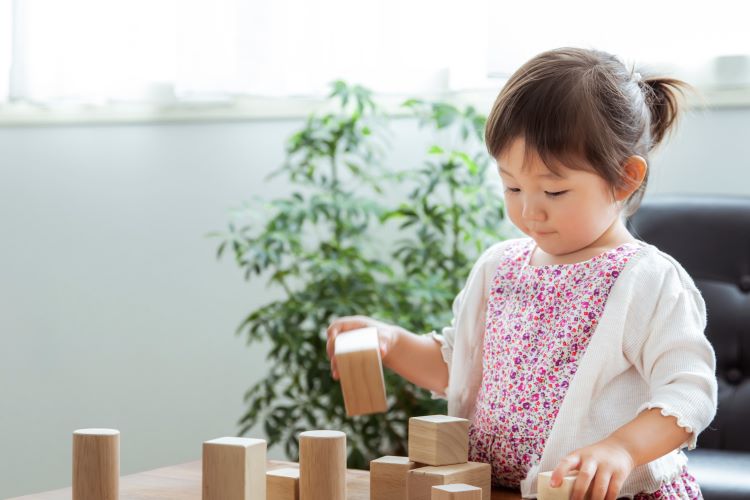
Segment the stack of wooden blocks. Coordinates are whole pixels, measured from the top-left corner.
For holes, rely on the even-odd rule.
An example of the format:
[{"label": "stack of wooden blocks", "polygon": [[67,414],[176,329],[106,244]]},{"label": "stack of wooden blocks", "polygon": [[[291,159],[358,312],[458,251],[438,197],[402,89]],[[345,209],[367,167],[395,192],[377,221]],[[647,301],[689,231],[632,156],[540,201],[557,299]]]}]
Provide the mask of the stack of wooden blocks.
[{"label": "stack of wooden blocks", "polygon": [[468,461],[468,420],[440,415],[415,417],[409,419],[408,442],[408,457],[385,456],[370,462],[370,500],[490,500],[491,490],[491,468],[489,464]]},{"label": "stack of wooden blocks", "polygon": [[287,468],[266,472],[266,442],[260,439],[242,438],[222,438],[205,442],[203,450],[203,500],[346,500],[346,435],[340,431],[319,430],[300,433],[299,437],[300,451],[299,468]]}]

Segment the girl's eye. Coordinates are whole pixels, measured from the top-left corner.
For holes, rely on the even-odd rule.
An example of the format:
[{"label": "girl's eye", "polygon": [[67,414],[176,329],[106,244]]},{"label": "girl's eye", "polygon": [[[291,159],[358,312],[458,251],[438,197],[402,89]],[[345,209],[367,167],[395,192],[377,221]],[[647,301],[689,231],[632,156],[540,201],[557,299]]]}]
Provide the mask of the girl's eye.
[{"label": "girl's eye", "polygon": [[[562,195],[566,193],[568,191],[566,190],[562,191],[556,192],[545,192],[548,196],[553,197],[557,197]],[[508,191],[512,193],[516,193],[520,192],[520,188],[506,188],[506,191]]]}]

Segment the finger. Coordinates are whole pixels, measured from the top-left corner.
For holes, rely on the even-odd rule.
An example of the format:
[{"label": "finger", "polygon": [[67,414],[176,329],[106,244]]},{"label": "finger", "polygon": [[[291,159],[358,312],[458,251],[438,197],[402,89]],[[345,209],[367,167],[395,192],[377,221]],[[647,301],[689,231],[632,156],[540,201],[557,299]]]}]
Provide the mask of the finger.
[{"label": "finger", "polygon": [[332,377],[334,380],[338,380],[339,376],[336,362],[335,357],[331,359],[331,371]]},{"label": "finger", "polygon": [[580,456],[576,453],[572,453],[562,459],[553,471],[550,482],[550,486],[557,487],[561,485],[564,477],[570,474],[570,472],[578,468],[581,460]]},{"label": "finger", "polygon": [[378,339],[380,351],[381,359],[385,359],[391,349],[393,341],[393,334],[384,328],[378,328]]},{"label": "finger", "polygon": [[608,472],[604,471],[600,468],[597,472],[589,491],[591,500],[604,500],[608,492],[612,475]]},{"label": "finger", "polygon": [[341,317],[333,321],[328,327],[326,331],[327,338],[326,347],[328,357],[332,358],[334,353],[335,345],[335,340],[338,334],[349,329],[348,325],[353,322],[352,317]]},{"label": "finger", "polygon": [[614,474],[610,480],[609,485],[606,496],[606,500],[616,500],[622,487],[624,483],[624,478],[617,474]]},{"label": "finger", "polygon": [[326,331],[327,338],[326,345],[326,350],[328,358],[331,360],[331,372],[334,380],[338,380],[339,376],[335,359],[335,345],[337,337],[353,329],[361,328],[363,324],[365,324],[361,316],[347,316],[345,317],[338,318],[330,324]]},{"label": "finger", "polygon": [[326,345],[326,349],[329,359],[332,359],[333,356],[334,342],[335,337],[338,332],[338,320],[334,320],[327,328],[326,333],[327,338]]},{"label": "finger", "polygon": [[581,464],[572,492],[571,500],[584,500],[587,492],[596,474],[597,466],[595,462],[591,461],[586,461]]}]

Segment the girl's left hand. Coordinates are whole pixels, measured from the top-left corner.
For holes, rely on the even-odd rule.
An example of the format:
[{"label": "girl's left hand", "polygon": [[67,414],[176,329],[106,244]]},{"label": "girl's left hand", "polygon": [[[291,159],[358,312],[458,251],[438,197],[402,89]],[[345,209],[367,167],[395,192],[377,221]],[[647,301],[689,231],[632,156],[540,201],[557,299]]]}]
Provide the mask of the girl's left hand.
[{"label": "girl's left hand", "polygon": [[578,473],[574,486],[571,500],[615,500],[623,484],[635,466],[633,458],[624,445],[616,439],[610,437],[592,445],[576,450],[563,458],[553,472],[550,485],[554,487],[562,484],[562,478],[577,469]]}]

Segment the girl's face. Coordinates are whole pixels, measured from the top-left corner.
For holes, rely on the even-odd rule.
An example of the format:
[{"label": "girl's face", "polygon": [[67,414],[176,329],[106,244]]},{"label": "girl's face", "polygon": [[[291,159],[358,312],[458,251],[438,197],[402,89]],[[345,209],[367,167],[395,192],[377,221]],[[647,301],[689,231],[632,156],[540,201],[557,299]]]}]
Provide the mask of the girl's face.
[{"label": "girl's face", "polygon": [[559,177],[552,173],[544,164],[535,152],[529,156],[529,163],[524,170],[524,142],[521,138],[516,140],[496,159],[503,185],[507,212],[513,224],[536,241],[537,245],[548,254],[558,256],[569,254],[602,242],[602,237],[612,230],[622,231],[616,225],[621,224],[619,216],[620,207],[606,181],[593,172],[562,168]]}]

